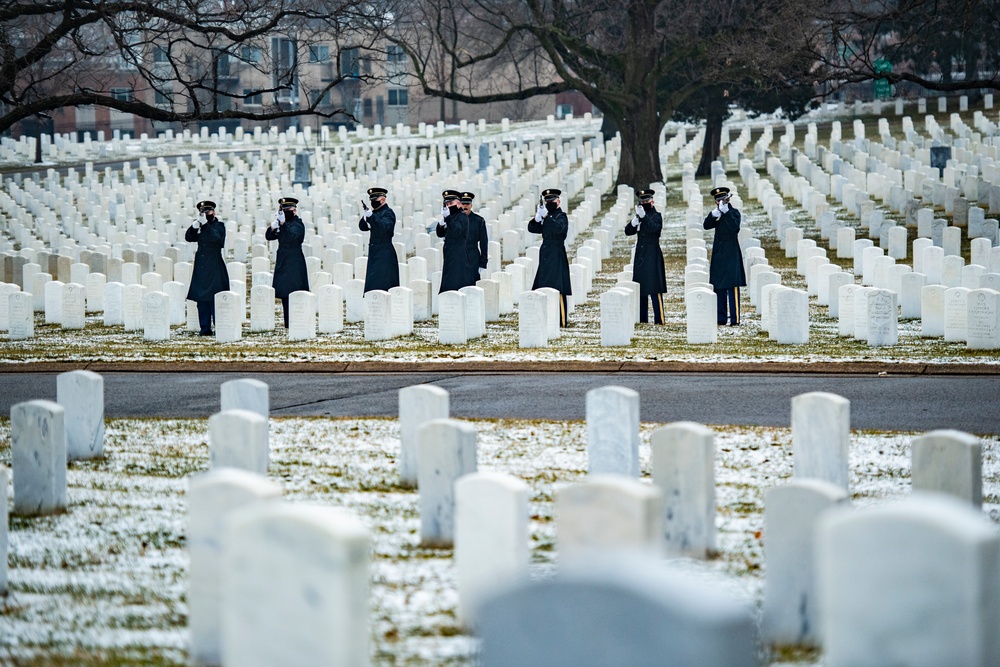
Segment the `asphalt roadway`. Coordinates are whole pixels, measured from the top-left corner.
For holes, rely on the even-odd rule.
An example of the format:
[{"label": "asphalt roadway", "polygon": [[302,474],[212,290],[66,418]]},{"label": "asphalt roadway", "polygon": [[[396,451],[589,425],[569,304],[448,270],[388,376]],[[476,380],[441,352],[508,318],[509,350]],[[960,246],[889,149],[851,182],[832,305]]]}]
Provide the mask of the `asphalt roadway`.
[{"label": "asphalt roadway", "polygon": [[[841,395],[851,400],[851,424],[854,429],[923,431],[948,428],[979,434],[1000,434],[1000,375],[858,375],[738,373],[488,373],[356,373],[104,372],[106,417],[207,417],[219,410],[220,385],[230,379],[253,377],[269,384],[271,412],[273,416],[397,416],[399,388],[426,382],[449,390],[452,416],[471,418],[517,418],[576,420],[584,419],[586,391],[609,384],[628,387],[640,392],[640,420],[648,422],[694,421],[709,424],[789,426],[791,397],[810,391],[825,391]],[[56,373],[0,373],[0,414],[8,417],[13,403],[38,398],[56,400]]]}]

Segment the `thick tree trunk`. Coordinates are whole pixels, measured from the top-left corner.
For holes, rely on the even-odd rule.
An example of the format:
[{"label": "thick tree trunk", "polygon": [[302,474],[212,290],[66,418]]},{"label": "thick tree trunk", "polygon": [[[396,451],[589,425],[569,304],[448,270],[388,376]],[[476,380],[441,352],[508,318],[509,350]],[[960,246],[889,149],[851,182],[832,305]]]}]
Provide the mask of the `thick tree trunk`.
[{"label": "thick tree trunk", "polygon": [[659,135],[662,126],[654,97],[649,96],[641,99],[637,108],[627,110],[623,118],[612,118],[617,125],[621,138],[622,151],[617,183],[629,185],[636,189],[648,188],[651,184],[664,181],[659,158]]},{"label": "thick tree trunk", "polygon": [[700,162],[696,172],[696,177],[707,177],[711,176],[711,163],[719,157],[721,146],[721,139],[723,120],[721,115],[711,114],[706,121],[706,129],[703,143],[702,154]]}]

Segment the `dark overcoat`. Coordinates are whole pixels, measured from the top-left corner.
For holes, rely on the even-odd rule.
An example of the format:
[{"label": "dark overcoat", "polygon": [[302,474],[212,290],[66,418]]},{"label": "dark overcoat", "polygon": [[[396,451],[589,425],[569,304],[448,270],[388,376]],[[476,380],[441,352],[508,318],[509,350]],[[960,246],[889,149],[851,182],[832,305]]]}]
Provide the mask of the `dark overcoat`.
[{"label": "dark overcoat", "polygon": [[216,293],[230,290],[228,271],[222,253],[225,244],[226,228],[223,222],[216,218],[211,222],[204,222],[198,230],[193,225],[186,230],[185,240],[189,242],[197,242],[198,246],[195,256],[187,299],[196,302],[213,302]]},{"label": "dark overcoat", "polygon": [[396,220],[393,210],[387,205],[383,205],[374,211],[368,220],[362,217],[359,222],[359,228],[363,231],[370,231],[370,237],[364,291],[379,290],[388,291],[391,287],[399,287],[399,260],[392,242]]},{"label": "dark overcoat", "polygon": [[473,212],[469,214],[469,225],[466,242],[468,269],[467,285],[474,286],[479,279],[479,268],[487,269],[488,261],[488,234],[485,219]]},{"label": "dark overcoat", "polygon": [[666,293],[666,285],[663,255],[659,244],[662,228],[662,217],[660,213],[654,210],[649,210],[641,220],[638,230],[630,223],[625,226],[625,234],[629,236],[633,235],[637,236],[633,267],[633,280],[640,284],[640,292],[642,296]]},{"label": "dark overcoat", "polygon": [[703,225],[706,230],[715,228],[715,232],[710,261],[710,281],[715,289],[723,289],[746,286],[746,279],[741,248],[739,244],[738,235],[741,223],[741,213],[731,205],[729,210],[717,219],[710,214],[706,218]]},{"label": "dark overcoat", "polygon": [[308,291],[309,287],[307,266],[301,249],[305,236],[305,225],[299,217],[295,216],[275,229],[268,227],[265,233],[265,238],[269,241],[278,240],[278,248],[272,283],[277,298],[285,299],[293,292],[301,290]]},{"label": "dark overcoat", "polygon": [[541,223],[532,218],[528,224],[528,232],[542,234],[543,241],[539,251],[538,267],[532,289],[547,287],[555,288],[563,295],[571,295],[572,291],[568,259],[565,247],[565,242],[568,232],[568,217],[560,208],[548,213]]},{"label": "dark overcoat", "polygon": [[444,238],[442,275],[439,293],[460,289],[467,286],[468,264],[466,246],[466,237],[468,232],[469,222],[468,216],[460,209],[456,207],[450,209],[451,213],[446,219],[446,227],[439,223],[436,228],[436,235]]}]

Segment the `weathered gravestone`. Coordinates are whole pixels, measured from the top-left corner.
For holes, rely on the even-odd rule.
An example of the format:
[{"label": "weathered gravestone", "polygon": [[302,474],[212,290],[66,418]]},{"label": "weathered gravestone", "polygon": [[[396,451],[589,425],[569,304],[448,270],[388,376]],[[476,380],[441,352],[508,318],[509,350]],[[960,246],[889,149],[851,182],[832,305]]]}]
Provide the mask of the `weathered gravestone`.
[{"label": "weathered gravestone", "polygon": [[32,294],[25,292],[11,292],[8,297],[8,339],[12,341],[34,338],[34,318],[32,304]]},{"label": "weathered gravestone", "polygon": [[66,451],[68,460],[77,460],[95,458],[103,456],[104,432],[104,386],[103,377],[91,371],[78,370],[59,374],[57,378],[57,403],[64,408],[64,428],[66,436]]},{"label": "weathered gravestone", "polygon": [[652,558],[611,556],[598,562],[589,561],[584,568],[558,574],[557,578],[519,585],[485,603],[478,614],[482,667],[607,667],[612,664],[633,667],[702,667],[709,665],[748,667],[758,664],[754,622],[747,603],[736,601],[716,588],[692,581],[689,575],[669,570],[662,562]]},{"label": "weathered gravestone", "polygon": [[64,285],[62,290],[61,329],[83,329],[85,325],[86,293],[86,289],[83,284],[72,283]]},{"label": "weathered gravestone", "polygon": [[795,478],[814,478],[832,483],[849,491],[850,400],[828,392],[810,392],[793,397],[791,412],[792,446]]},{"label": "weathered gravestone", "polygon": [[215,317],[215,333],[216,341],[220,343],[226,343],[238,341],[242,338],[243,300],[235,291],[222,291],[214,295]]},{"label": "weathered gravestone", "polygon": [[875,289],[868,294],[867,305],[867,342],[869,346],[891,346],[898,344],[898,315],[897,296],[896,292],[886,289]]},{"label": "weathered gravestone", "polygon": [[170,336],[170,322],[169,318],[170,300],[166,293],[157,291],[143,293],[142,302],[142,318],[145,340],[154,341],[168,340]]},{"label": "weathered gravestone", "polygon": [[944,292],[944,341],[949,342],[967,342],[968,330],[968,298],[971,290],[963,287],[953,287]]},{"label": "weathered gravestone", "polygon": [[187,543],[189,558],[188,623],[191,633],[190,658],[195,664],[214,665],[221,664],[221,582],[223,577],[222,562],[228,520],[234,511],[250,507],[256,503],[280,499],[281,487],[256,474],[231,468],[217,470],[193,475],[189,478]]},{"label": "weathered gravestone", "polygon": [[464,344],[468,341],[466,295],[456,291],[448,291],[438,295],[439,313],[439,343],[445,345]]},{"label": "weathered gravestone", "polygon": [[400,454],[399,460],[401,484],[408,487],[415,487],[418,479],[419,444],[416,432],[422,425],[432,420],[449,418],[449,393],[442,388],[432,385],[413,385],[399,390]]},{"label": "weathered gravestone", "polygon": [[535,348],[546,347],[548,342],[548,327],[547,323],[548,299],[546,295],[533,291],[520,293],[518,313],[519,348]]},{"label": "weathered gravestone", "polygon": [[630,344],[634,325],[632,324],[631,311],[631,295],[621,290],[613,289],[600,294],[600,319],[601,345],[605,347],[614,346],[626,346]]},{"label": "weathered gravestone", "polygon": [[455,503],[454,489],[455,481],[464,475],[476,472],[476,428],[470,424],[453,419],[435,419],[421,425],[416,432],[419,445],[418,484],[420,498],[421,544],[428,547],[451,547],[454,539],[454,527]]},{"label": "weathered gravestone", "polygon": [[844,510],[830,513],[820,520],[816,545],[819,600],[825,664],[831,667],[883,667],[888,664],[927,667],[946,665],[979,666],[1000,665],[1000,575],[1000,535],[992,522],[968,505],[946,497],[926,495],[898,503],[873,507],[857,513]]},{"label": "weathered gravestone", "polygon": [[972,349],[984,349],[991,350],[1000,349],[1000,292],[987,288],[970,290],[967,299],[967,348]]},{"label": "weathered gravestone", "polygon": [[11,454],[14,498],[13,513],[17,515],[35,515],[55,513],[65,508],[67,503],[66,469],[67,465],[64,420],[65,411],[59,404],[45,400],[34,400],[12,405],[10,420]]},{"label": "weathered gravestone", "polygon": [[588,474],[618,474],[639,478],[639,394],[631,389],[615,386],[608,386],[588,391],[586,397],[586,415],[588,451]]},{"label": "weathered gravestone", "polygon": [[667,554],[700,558],[706,558],[715,548],[715,475],[714,466],[715,452],[714,433],[703,425],[691,422],[678,422],[656,429],[651,435],[652,469],[653,484],[661,490],[664,501],[663,512],[664,537]]},{"label": "weathered gravestone", "polygon": [[269,285],[255,285],[251,288],[250,305],[250,332],[275,331],[275,295],[273,287]]},{"label": "weathered gravestone", "polygon": [[843,488],[818,479],[793,479],[785,484],[768,489],[765,496],[764,537],[765,582],[761,632],[765,641],[772,644],[818,646],[821,638],[819,626],[815,561],[815,530],[820,514],[837,504],[850,502],[848,496]]},{"label": "weathered gravestone", "polygon": [[955,430],[936,430],[915,438],[912,442],[911,484],[914,491],[945,493],[979,509],[982,503],[982,446],[980,440],[973,435]]},{"label": "weathered gravestone", "polygon": [[391,296],[388,291],[378,290],[369,290],[363,297],[365,307],[364,328],[364,340],[369,341],[375,341],[386,340],[392,338],[391,321]]},{"label": "weathered gravestone", "polygon": [[209,465],[211,469],[234,468],[246,470],[262,475],[267,475],[269,454],[268,435],[268,420],[259,414],[246,409],[230,409],[214,414],[209,420]]},{"label": "weathered gravestone", "polygon": [[481,604],[493,594],[527,578],[529,557],[528,532],[528,504],[529,488],[523,481],[508,474],[495,472],[480,472],[463,476],[455,482],[455,548],[454,555],[459,597],[459,619],[470,625],[474,625],[476,611]]},{"label": "weathered gravestone", "polygon": [[686,339],[688,344],[713,344],[717,342],[717,297],[711,290],[695,288],[685,293],[686,321]]},{"label": "weathered gravestone", "polygon": [[290,506],[279,503],[261,503],[233,515],[230,527],[226,534],[222,568],[222,665],[234,667],[273,667],[277,665],[337,665],[365,667],[369,664],[369,580],[368,563],[369,541],[366,527],[352,514],[340,508]]},{"label": "weathered gravestone", "polygon": [[561,562],[590,559],[599,551],[635,551],[656,555],[662,553],[663,533],[663,496],[659,489],[627,476],[618,474],[599,474],[590,476],[587,481],[563,486],[556,491],[556,505],[558,546]]}]

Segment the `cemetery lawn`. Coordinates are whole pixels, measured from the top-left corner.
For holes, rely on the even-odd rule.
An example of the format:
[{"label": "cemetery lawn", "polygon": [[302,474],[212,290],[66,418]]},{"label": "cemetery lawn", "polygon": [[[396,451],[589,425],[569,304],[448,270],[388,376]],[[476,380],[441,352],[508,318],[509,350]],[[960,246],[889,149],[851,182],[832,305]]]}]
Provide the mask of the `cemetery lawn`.
[{"label": "cemetery lawn", "polygon": [[[716,362],[859,362],[956,364],[1000,364],[1000,353],[995,350],[968,350],[964,344],[920,337],[920,320],[900,320],[898,346],[870,348],[865,341],[837,337],[838,324],[814,298],[809,299],[810,339],[806,345],[780,345],[761,330],[758,311],[750,305],[747,289],[742,290],[741,326],[719,328],[718,342],[711,345],[689,345],[686,340],[683,276],[685,261],[685,205],[676,194],[681,170],[672,163],[668,178],[669,195],[661,241],[665,259],[668,292],[665,298],[665,326],[638,324],[629,347],[601,347],[599,295],[617,283],[616,275],[629,264],[632,241],[616,230],[611,258],[603,260],[602,271],[594,277],[591,295],[570,317],[570,325],[547,348],[519,349],[517,312],[502,316],[500,321],[487,323],[487,335],[463,345],[439,345],[436,319],[415,323],[413,335],[377,342],[365,341],[363,323],[345,323],[342,333],[320,335],[310,341],[289,341],[281,324],[280,304],[276,306],[276,331],[252,334],[245,323],[242,341],[224,344],[174,326],[169,341],[145,341],[141,331],[125,332],[121,326],[105,327],[101,315],[88,315],[85,330],[63,330],[57,325],[45,324],[43,314],[35,313],[35,338],[14,342],[0,337],[0,363],[61,362],[81,363],[178,362],[527,362],[540,361],[623,362],[676,361],[692,363]],[[781,276],[782,285],[805,289],[805,280],[795,272],[795,259],[786,259],[760,203],[747,200],[742,207],[743,221],[760,241],[770,264]],[[786,198],[786,205],[810,238],[825,246],[805,213]],[[591,234],[583,232],[569,251],[570,257]],[[850,270],[854,260],[837,260],[833,251],[831,260]],[[835,208],[847,224],[859,224]],[[615,199],[605,197],[605,213]],[[711,186],[706,182],[700,184],[704,191]],[[705,239],[711,247],[711,231]]]},{"label": "cemetery lawn", "polygon": [[[37,518],[12,517],[10,528],[10,594],[0,602],[0,665],[182,665],[187,663],[187,476],[207,469],[208,420],[113,419],[106,422],[105,457],[69,465],[68,512]],[[371,652],[373,665],[474,665],[477,643],[456,621],[456,579],[451,550],[419,547],[418,494],[398,485],[399,427],[396,419],[272,418],[270,479],[282,486],[285,502],[345,507],[359,515],[370,532]],[[760,606],[763,584],[763,500],[765,490],[787,479],[793,471],[789,428],[719,427],[716,431],[717,555],[706,563],[682,559],[674,563],[695,577],[712,580]],[[478,420],[478,470],[504,471],[523,479],[530,486],[531,577],[552,575],[557,559],[553,498],[557,486],[586,478],[586,431],[584,423],[514,420]],[[851,480],[854,505],[864,505],[909,494],[910,440],[914,434],[853,432],[851,442]],[[983,438],[984,511],[995,522],[1000,522],[998,437]],[[783,651],[762,655],[762,664],[815,665],[821,657],[817,652]],[[642,424],[640,454],[643,480],[650,483],[650,433],[657,424]],[[0,463],[10,466],[9,419],[0,421]]]}]

